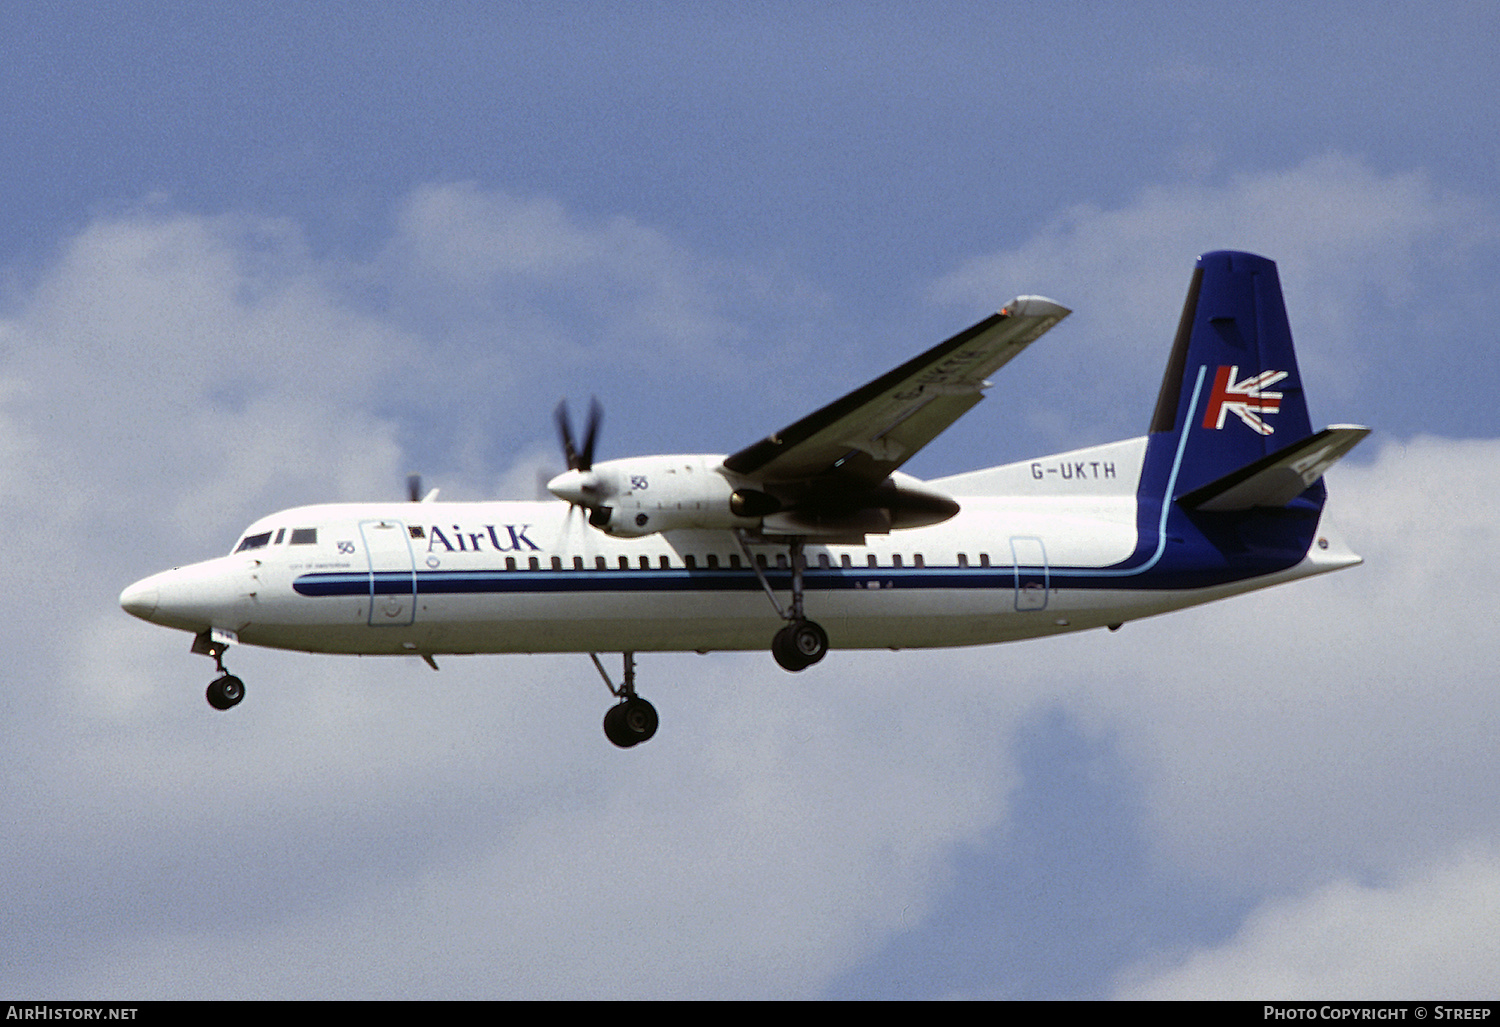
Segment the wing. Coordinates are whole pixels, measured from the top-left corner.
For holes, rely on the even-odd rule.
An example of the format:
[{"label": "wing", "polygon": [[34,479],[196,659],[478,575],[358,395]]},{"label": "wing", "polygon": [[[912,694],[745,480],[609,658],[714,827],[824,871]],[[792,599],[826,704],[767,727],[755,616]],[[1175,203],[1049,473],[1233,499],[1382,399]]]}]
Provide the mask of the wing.
[{"label": "wing", "polygon": [[858,489],[875,487],[982,398],[987,376],[1008,362],[1071,311],[1043,297],[1023,296],[993,315],[851,393],[770,436],[724,459],[728,471],[774,483],[827,482]]}]

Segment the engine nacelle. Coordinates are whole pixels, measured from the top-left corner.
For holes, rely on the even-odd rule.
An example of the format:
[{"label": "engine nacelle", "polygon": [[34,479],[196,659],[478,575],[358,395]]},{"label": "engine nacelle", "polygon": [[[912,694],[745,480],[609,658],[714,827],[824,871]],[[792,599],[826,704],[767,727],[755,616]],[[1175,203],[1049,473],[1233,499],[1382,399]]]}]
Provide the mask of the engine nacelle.
[{"label": "engine nacelle", "polygon": [[719,470],[723,457],[690,455],[630,458],[596,463],[590,472],[596,480],[590,523],[609,534],[622,537],[636,537],[664,531],[684,529],[709,529],[756,528],[765,514],[781,507],[774,496],[753,490],[738,490]]},{"label": "engine nacelle", "polygon": [[764,518],[761,528],[762,534],[809,537],[858,543],[868,534],[884,534],[894,530],[921,527],[942,522],[957,514],[961,508],[955,500],[912,476],[896,472],[878,486],[857,493],[841,489],[804,496],[799,502]]}]

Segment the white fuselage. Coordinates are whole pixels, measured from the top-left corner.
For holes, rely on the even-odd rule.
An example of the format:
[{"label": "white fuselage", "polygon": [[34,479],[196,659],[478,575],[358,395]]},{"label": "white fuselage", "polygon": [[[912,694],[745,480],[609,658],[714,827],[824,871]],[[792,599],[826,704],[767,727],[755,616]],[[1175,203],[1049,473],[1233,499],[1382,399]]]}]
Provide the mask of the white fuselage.
[{"label": "white fuselage", "polygon": [[[733,532],[722,528],[673,530],[639,537],[612,537],[588,525],[585,510],[555,502],[367,503],[299,507],[260,519],[246,531],[236,553],[147,577],[124,591],[121,605],[143,619],[192,632],[231,632],[240,643],[303,651],[357,654],[415,654],[764,649],[781,621]],[[1139,524],[1136,494],[1145,442],[1139,439],[963,475],[932,483],[957,499],[962,511],[944,523],[868,537],[864,545],[806,545],[806,613],[824,625],[832,648],[908,648],[993,643],[1116,624],[1359,562],[1321,523],[1317,542],[1300,562],[1273,574],[1197,587],[1144,587],[1146,574],[1174,541]],[[781,600],[790,588],[786,542],[769,539],[749,543]]]}]

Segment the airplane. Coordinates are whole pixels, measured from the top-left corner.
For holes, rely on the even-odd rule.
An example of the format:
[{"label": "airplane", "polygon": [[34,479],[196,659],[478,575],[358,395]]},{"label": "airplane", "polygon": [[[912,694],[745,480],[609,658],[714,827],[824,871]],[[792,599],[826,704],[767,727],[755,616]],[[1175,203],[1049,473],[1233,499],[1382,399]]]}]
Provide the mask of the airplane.
[{"label": "airplane", "polygon": [[[263,517],[246,528],[230,554],[148,576],[122,591],[121,607],[145,621],[193,633],[192,652],[213,657],[219,676],[206,689],[210,706],[225,711],[243,700],[244,682],[225,669],[224,653],[235,644],[324,653],[419,656],[436,670],[438,656],[485,653],[587,652],[615,700],[603,719],[606,738],[625,749],[654,736],[659,714],[635,689],[637,652],[769,649],[781,668],[801,672],[839,649],[899,649],[980,645],[1108,627],[1359,564],[1325,516],[1325,472],[1371,431],[1360,425],[1311,427],[1276,264],[1254,254],[1218,250],[1198,257],[1147,435],[923,482],[898,468],[981,399],[992,375],[1071,312],[1045,297],[1020,296],[998,312],[802,419],[729,455],[660,455],[594,460],[602,414],[595,401],[579,438],[563,403],[555,413],[568,468],[548,483],[548,502],[439,502],[411,479],[409,501],[302,506]],[[622,680],[616,684],[598,655],[622,653]]]}]

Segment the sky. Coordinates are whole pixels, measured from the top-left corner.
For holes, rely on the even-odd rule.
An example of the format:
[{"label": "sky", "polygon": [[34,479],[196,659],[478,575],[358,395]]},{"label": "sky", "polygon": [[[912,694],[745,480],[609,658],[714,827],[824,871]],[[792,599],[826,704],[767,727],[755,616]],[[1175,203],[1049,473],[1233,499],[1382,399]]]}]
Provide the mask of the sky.
[{"label": "sky", "polygon": [[[1500,276],[1500,11],[1491,3],[1299,3],[1236,7],[1057,3],[10,4],[0,19],[0,516],[9,529],[0,597],[0,896],[0,993],[19,998],[1494,998],[1500,974],[1500,693],[1494,672],[1500,447],[1493,285]],[[608,695],[585,655],[372,660],[231,649],[249,697],[227,715],[202,700],[213,670],[188,639],[124,615],[117,594],[146,573],[225,553],[252,519],[300,503],[401,497],[411,471],[450,499],[527,498],[562,461],[550,416],[560,397],[604,404],[600,454],[736,451],[1026,294],[1049,295],[1076,313],[1001,372],[983,402],[904,468],[929,478],[1143,434],[1196,255],[1245,248],[1277,260],[1315,423],[1370,424],[1375,433],[1328,475],[1331,518],[1366,563],[1356,569],[1101,632],[965,651],[834,653],[795,676],[764,653],[642,656],[639,683],[662,717],[650,744],[620,752],[601,736]]]}]

